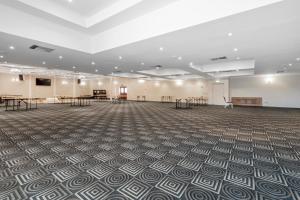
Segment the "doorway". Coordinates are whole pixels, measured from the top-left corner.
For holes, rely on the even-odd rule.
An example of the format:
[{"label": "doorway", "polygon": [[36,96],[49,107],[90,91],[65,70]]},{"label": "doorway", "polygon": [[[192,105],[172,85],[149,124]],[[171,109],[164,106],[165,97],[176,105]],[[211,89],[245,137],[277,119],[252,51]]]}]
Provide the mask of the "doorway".
[{"label": "doorway", "polygon": [[223,97],[225,96],[224,93],[224,83],[214,83],[213,86],[213,105],[224,105],[224,101]]},{"label": "doorway", "polygon": [[119,89],[119,95],[120,99],[125,100],[127,100],[127,87],[125,86],[121,86]]}]

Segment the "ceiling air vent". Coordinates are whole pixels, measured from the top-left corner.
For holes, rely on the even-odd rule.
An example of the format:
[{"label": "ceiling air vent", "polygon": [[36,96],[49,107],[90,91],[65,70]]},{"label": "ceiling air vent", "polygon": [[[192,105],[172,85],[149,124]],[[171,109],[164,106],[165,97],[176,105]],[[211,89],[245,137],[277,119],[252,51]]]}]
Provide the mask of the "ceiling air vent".
[{"label": "ceiling air vent", "polygon": [[53,49],[41,46],[35,45],[33,45],[29,47],[30,49],[42,52],[50,53],[51,52],[55,50]]},{"label": "ceiling air vent", "polygon": [[284,73],[286,72],[284,70],[280,70],[276,72],[279,73],[277,74]]},{"label": "ceiling air vent", "polygon": [[220,57],[212,58],[211,61],[213,61],[224,60],[228,58],[225,56],[222,57]]},{"label": "ceiling air vent", "polygon": [[159,69],[163,67],[160,65],[154,65],[156,66],[151,66],[149,67],[154,68]]}]

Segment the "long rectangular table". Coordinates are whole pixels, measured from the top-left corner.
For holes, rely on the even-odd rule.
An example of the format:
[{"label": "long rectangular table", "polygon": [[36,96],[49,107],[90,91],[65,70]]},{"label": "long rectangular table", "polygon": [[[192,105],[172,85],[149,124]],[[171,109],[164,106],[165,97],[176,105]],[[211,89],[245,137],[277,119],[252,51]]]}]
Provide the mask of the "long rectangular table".
[{"label": "long rectangular table", "polygon": [[199,97],[191,97],[187,98],[190,99],[193,106],[197,106],[206,105],[208,104],[208,98],[203,96]]},{"label": "long rectangular table", "polygon": [[27,110],[37,109],[37,107],[38,103],[37,103],[40,98],[14,98],[8,97],[10,98],[5,98],[3,99],[5,104],[5,110],[8,111],[17,111],[24,110],[29,111]]},{"label": "long rectangular table", "polygon": [[192,99],[176,99],[176,107],[174,108],[179,109],[191,109],[192,107]]},{"label": "long rectangular table", "polygon": [[89,106],[91,103],[91,98],[89,97],[82,96],[84,97],[73,97],[71,102],[71,106]]}]

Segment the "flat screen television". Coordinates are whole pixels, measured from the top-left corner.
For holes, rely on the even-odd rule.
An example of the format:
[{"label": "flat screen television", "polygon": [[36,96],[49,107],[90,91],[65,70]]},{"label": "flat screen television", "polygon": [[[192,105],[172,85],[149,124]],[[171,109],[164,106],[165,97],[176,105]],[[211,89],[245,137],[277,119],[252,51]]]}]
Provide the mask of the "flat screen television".
[{"label": "flat screen television", "polygon": [[39,86],[51,86],[51,79],[36,78],[36,85]]}]

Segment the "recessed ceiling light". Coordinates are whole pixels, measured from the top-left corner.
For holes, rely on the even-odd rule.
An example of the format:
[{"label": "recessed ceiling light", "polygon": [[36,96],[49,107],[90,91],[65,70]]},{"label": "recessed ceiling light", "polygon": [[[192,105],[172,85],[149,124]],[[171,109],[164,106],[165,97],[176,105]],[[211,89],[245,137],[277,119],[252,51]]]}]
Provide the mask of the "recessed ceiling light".
[{"label": "recessed ceiling light", "polygon": [[63,56],[59,56],[59,59],[62,60],[63,58]]},{"label": "recessed ceiling light", "polygon": [[0,55],[0,58],[4,58],[4,56],[2,55]]},{"label": "recessed ceiling light", "polygon": [[131,70],[131,72],[134,72],[134,70]]},{"label": "recessed ceiling light", "polygon": [[164,51],[164,48],[162,47],[159,48],[160,51]]},{"label": "recessed ceiling light", "polygon": [[75,66],[71,67],[74,69],[77,67]]},{"label": "recessed ceiling light", "polygon": [[9,48],[10,50],[14,50],[16,48],[14,46],[10,46]]},{"label": "recessed ceiling light", "polygon": [[142,62],[141,65],[142,65],[146,64]]},{"label": "recessed ceiling light", "polygon": [[193,62],[190,62],[189,65],[192,66],[194,65]]},{"label": "recessed ceiling light", "polygon": [[91,63],[91,65],[95,65],[96,64],[93,60]]},{"label": "recessed ceiling light", "polygon": [[287,65],[291,67],[292,65],[294,65],[290,63],[290,64]]},{"label": "recessed ceiling light", "polygon": [[300,57],[295,59],[298,61],[300,61]]},{"label": "recessed ceiling light", "polygon": [[73,0],[68,0],[69,3],[73,2]]},{"label": "recessed ceiling light", "polygon": [[44,65],[47,63],[44,61],[41,63]]},{"label": "recessed ceiling light", "polygon": [[95,69],[95,72],[98,72],[98,69]]},{"label": "recessed ceiling light", "polygon": [[234,34],[230,32],[228,34],[229,38],[230,37]]},{"label": "recessed ceiling light", "polygon": [[118,66],[113,67],[116,69],[118,69]]},{"label": "recessed ceiling light", "polygon": [[238,48],[236,48],[232,49],[236,52],[238,51]]},{"label": "recessed ceiling light", "polygon": [[219,83],[220,83],[220,80],[217,80],[214,82]]},{"label": "recessed ceiling light", "polygon": [[182,60],[182,57],[180,56],[176,59],[181,60]]},{"label": "recessed ceiling light", "polygon": [[122,60],[124,58],[121,56],[119,56],[119,60]]}]

